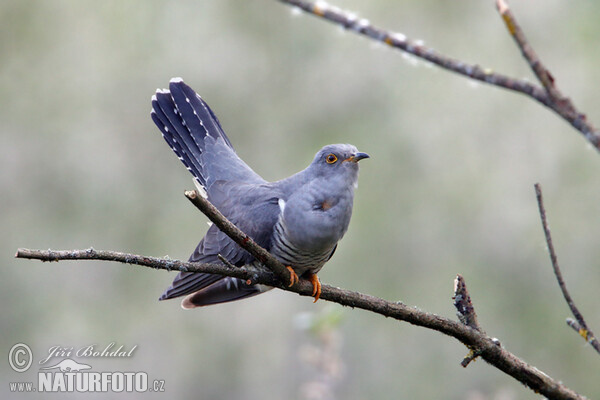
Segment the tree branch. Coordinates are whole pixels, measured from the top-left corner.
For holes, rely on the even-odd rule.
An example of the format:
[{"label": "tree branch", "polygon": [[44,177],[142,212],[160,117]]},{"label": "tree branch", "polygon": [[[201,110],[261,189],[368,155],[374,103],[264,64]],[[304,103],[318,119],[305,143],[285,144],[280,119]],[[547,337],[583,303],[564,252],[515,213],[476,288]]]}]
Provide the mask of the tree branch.
[{"label": "tree branch", "polygon": [[554,85],[554,80],[547,68],[543,66],[526,40],[524,35],[505,2],[498,0],[497,6],[508,28],[509,32],[515,39],[532,68],[542,83],[543,87],[523,80],[514,78],[495,72],[488,68],[483,68],[478,65],[466,63],[438,52],[432,48],[425,46],[422,42],[408,39],[404,34],[393,32],[374,26],[366,19],[357,17],[354,13],[346,11],[322,1],[311,2],[304,0],[278,0],[284,3],[298,8],[308,13],[360,34],[372,40],[378,41],[432,63],[439,67],[482,82],[526,95],[552,110],[583,134],[585,138],[600,152],[600,133],[586,120],[586,116],[575,109],[570,99],[562,95]]},{"label": "tree branch", "polygon": [[583,316],[578,309],[568,291],[561,272],[553,244],[550,230],[547,221],[546,213],[544,205],[541,187],[538,182],[534,186],[541,220],[553,269],[555,275],[564,298],[577,321],[567,318],[567,325],[576,331],[600,354],[600,344],[592,332],[588,327]]},{"label": "tree branch", "polygon": [[[326,285],[322,285],[321,299],[342,305],[361,309],[437,331],[455,338],[468,347],[475,356],[479,356],[492,365],[516,379],[535,391],[553,399],[580,399],[584,398],[558,381],[523,361],[500,346],[497,339],[491,338],[484,333],[461,323],[396,302],[392,302],[373,296]],[[114,261],[145,266],[159,269],[214,273],[249,280],[253,283],[264,284],[308,296],[312,296],[312,285],[309,281],[302,279],[290,288],[272,272],[263,270],[250,270],[246,268],[232,268],[226,264],[222,265],[191,263],[109,251],[98,251],[93,249],[61,251],[18,249],[16,258],[27,258],[48,261],[87,259]],[[250,238],[229,221],[205,199],[198,192],[186,191],[186,196],[206,214],[225,233],[258,259],[264,259],[264,264],[270,267],[278,264],[282,266],[272,255],[250,240]]]},{"label": "tree branch", "polygon": [[[534,367],[526,363],[500,346],[497,340],[489,337],[483,333],[461,323],[396,302],[391,302],[373,296],[326,285],[322,285],[322,293],[320,299],[372,312],[440,332],[457,339],[475,352],[492,365],[518,380],[533,390],[553,399],[585,399],[578,394]],[[244,268],[232,268],[226,265],[194,263],[117,252],[90,249],[82,250],[35,250],[20,248],[16,254],[17,258],[35,259],[43,261],[82,260],[97,260],[112,261],[149,267],[156,269],[211,273],[250,280],[254,283],[270,285],[284,290],[298,293],[303,296],[312,296],[312,286],[309,281],[303,280],[291,287],[281,283],[271,271],[251,270]]]},{"label": "tree branch", "polygon": [[554,79],[550,73],[541,62],[539,58],[527,40],[520,26],[517,22],[507,4],[504,0],[497,0],[496,5],[499,12],[502,17],[509,32],[513,37],[523,56],[536,76],[543,86],[550,97],[555,101],[560,98],[554,86]]},{"label": "tree branch", "polygon": [[514,39],[522,54],[532,70],[545,89],[550,100],[548,107],[550,108],[571,124],[576,129],[583,133],[587,140],[600,150],[600,134],[586,119],[586,115],[577,110],[570,99],[562,94],[556,86],[554,78],[548,69],[541,61],[532,47],[529,43],[505,0],[497,0],[497,8],[504,21],[508,31]]}]

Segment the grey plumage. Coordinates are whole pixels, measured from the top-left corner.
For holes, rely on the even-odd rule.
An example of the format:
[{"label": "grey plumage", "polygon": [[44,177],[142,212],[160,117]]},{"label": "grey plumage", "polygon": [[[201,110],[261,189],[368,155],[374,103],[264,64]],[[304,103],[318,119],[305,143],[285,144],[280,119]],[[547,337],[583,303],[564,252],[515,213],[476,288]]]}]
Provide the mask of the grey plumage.
[{"label": "grey plumage", "polygon": [[[170,81],[169,90],[158,90],[152,99],[152,119],[161,131],[165,140],[206,192],[208,199],[232,222],[286,265],[290,265],[299,276],[317,273],[332,255],[338,242],[346,232],[351,217],[354,193],[358,177],[358,161],[369,156],[348,144],[327,145],[321,149],[307,168],[285,179],[268,183],[238,157],[215,115],[205,102],[178,77]],[[244,281],[234,278],[202,273],[179,273],[171,285],[159,299],[162,300],[187,295],[182,304],[184,309],[236,300],[254,295],[268,289],[259,285],[247,285]],[[194,262],[219,263],[218,253],[237,266],[256,264],[254,258],[213,224],[188,260]]]}]

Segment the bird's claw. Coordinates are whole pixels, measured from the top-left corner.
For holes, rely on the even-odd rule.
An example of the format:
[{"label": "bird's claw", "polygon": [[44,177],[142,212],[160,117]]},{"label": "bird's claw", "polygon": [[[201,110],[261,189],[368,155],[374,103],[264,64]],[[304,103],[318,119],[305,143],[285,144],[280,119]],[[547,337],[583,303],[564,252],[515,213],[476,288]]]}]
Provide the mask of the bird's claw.
[{"label": "bird's claw", "polygon": [[[308,273],[306,277],[311,283],[313,287],[312,296],[314,299],[313,303],[317,301],[320,297],[321,293],[321,284],[319,279],[317,275],[312,273]],[[286,268],[289,272],[290,276],[290,282],[288,288],[299,282],[299,278],[298,276],[291,266],[286,266]]]},{"label": "bird's claw", "polygon": [[307,277],[307,278],[311,283],[313,287],[313,290],[312,295],[314,299],[313,303],[318,302],[316,301],[320,298],[321,292],[321,284],[319,279],[317,275],[312,273],[310,273]]},{"label": "bird's claw", "polygon": [[295,272],[290,265],[285,268],[289,271],[290,275],[290,282],[288,286],[289,287],[293,286],[296,283],[298,283],[299,279],[298,275]]}]

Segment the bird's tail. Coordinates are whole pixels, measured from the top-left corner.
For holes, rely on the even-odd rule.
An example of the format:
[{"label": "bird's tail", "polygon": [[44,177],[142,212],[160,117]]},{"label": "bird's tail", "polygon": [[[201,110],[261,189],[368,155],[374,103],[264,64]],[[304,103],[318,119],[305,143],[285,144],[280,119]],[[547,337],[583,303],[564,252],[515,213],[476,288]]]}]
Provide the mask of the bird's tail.
[{"label": "bird's tail", "polygon": [[152,99],[152,106],[151,117],[162,133],[164,139],[179,158],[202,186],[206,186],[207,177],[202,160],[202,154],[205,150],[205,138],[209,136],[215,139],[222,138],[228,147],[234,152],[232,145],[223,130],[217,118],[210,108],[194,90],[184,83],[181,78],[174,78],[170,80],[169,89],[158,89]]},{"label": "bird's tail", "polygon": [[225,277],[206,287],[185,297],[181,303],[182,308],[189,309],[205,306],[230,302],[254,296],[273,288],[263,285],[248,284],[243,280],[231,277]]}]

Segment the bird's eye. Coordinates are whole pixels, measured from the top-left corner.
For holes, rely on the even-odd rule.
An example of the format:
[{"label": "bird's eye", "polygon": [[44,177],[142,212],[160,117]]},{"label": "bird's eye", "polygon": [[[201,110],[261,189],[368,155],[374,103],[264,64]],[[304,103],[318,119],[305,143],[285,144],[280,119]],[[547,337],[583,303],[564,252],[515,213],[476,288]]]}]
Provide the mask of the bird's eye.
[{"label": "bird's eye", "polygon": [[336,162],[338,160],[337,156],[331,153],[326,156],[326,161],[328,164],[332,164]]}]

